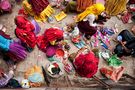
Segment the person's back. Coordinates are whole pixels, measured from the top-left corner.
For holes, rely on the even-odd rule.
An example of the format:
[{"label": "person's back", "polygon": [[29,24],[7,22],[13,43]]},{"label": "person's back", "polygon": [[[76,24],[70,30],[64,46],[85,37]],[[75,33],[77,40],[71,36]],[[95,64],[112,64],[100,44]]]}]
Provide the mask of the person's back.
[{"label": "person's back", "polygon": [[135,36],[132,34],[127,30],[124,30],[120,32],[118,36],[122,36],[120,37],[122,38],[120,42],[119,40],[120,43],[117,45],[116,46],[114,50],[115,54],[117,54],[118,57],[127,56],[135,54],[134,51],[135,53]]}]

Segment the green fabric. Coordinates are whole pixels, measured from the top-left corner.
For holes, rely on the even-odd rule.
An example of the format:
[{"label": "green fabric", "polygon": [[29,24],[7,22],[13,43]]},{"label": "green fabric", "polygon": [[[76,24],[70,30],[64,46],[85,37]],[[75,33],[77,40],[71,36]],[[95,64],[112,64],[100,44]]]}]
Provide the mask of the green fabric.
[{"label": "green fabric", "polygon": [[114,55],[112,56],[107,60],[110,67],[111,66],[119,66],[123,63],[122,62],[117,56],[118,55]]},{"label": "green fabric", "polygon": [[49,57],[48,59],[50,62],[55,61],[55,58],[53,57]]},{"label": "green fabric", "polygon": [[52,68],[52,71],[54,75],[57,74],[61,73],[60,72],[60,68],[58,67],[59,68],[54,67],[56,68]]},{"label": "green fabric", "polygon": [[76,5],[77,7],[76,1],[70,1],[66,7],[64,11],[65,12],[69,13],[71,11],[76,11]]},{"label": "green fabric", "polygon": [[48,60],[51,62],[55,61],[59,62],[62,61],[57,58],[55,57],[57,56],[52,56],[54,57],[48,57]]}]

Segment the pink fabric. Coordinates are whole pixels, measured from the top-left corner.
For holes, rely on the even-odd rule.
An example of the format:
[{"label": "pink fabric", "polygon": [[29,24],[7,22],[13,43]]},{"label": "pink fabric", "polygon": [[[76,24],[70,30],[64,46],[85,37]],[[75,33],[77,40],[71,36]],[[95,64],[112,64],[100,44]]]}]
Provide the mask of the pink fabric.
[{"label": "pink fabric", "polygon": [[106,77],[111,79],[112,80],[116,82],[121,78],[124,72],[125,68],[121,66],[122,67],[117,68],[111,67],[107,68],[105,67],[100,69],[100,72],[106,76]]},{"label": "pink fabric", "polygon": [[0,4],[0,8],[4,11],[11,11],[11,5],[8,0],[1,0]]},{"label": "pink fabric", "polygon": [[96,3],[102,3],[104,5],[105,4],[105,0],[96,0]]}]

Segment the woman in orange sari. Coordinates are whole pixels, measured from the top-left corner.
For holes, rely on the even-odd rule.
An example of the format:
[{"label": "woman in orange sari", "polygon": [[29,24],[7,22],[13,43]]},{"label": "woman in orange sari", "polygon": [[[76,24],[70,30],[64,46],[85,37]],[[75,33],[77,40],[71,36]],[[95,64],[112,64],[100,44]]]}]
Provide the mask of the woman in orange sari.
[{"label": "woman in orange sari", "polygon": [[97,1],[95,0],[70,0],[67,5],[65,10],[63,11],[67,12],[72,11],[82,12],[88,7],[92,5]]},{"label": "woman in orange sari", "polygon": [[77,0],[77,11],[80,12],[84,11],[86,8],[94,4],[95,2],[95,0]]}]

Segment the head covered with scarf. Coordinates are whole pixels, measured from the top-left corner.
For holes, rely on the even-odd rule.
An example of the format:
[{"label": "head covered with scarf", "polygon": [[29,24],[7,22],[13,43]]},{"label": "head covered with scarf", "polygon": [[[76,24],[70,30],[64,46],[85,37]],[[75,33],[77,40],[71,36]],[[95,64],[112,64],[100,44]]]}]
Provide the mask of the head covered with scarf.
[{"label": "head covered with scarf", "polygon": [[77,21],[76,22],[82,21],[88,14],[92,14],[96,15],[96,16],[101,14],[105,9],[104,5],[100,3],[96,3],[98,4],[93,4],[93,5],[87,8],[86,9],[86,10],[77,16]]},{"label": "head covered with scarf", "polygon": [[82,77],[90,78],[95,75],[98,69],[98,64],[99,60],[98,59],[94,54],[93,52],[89,52],[86,54],[79,54],[75,59],[73,63],[76,69],[76,72]]},{"label": "head covered with scarf", "polygon": [[32,48],[34,48],[36,44],[36,36],[34,32],[35,29],[33,24],[24,17],[22,16],[18,16],[15,18],[15,22],[17,26],[15,32],[17,36],[23,43],[28,44],[26,45]]},{"label": "head covered with scarf", "polygon": [[57,28],[50,28],[46,30],[44,34],[48,41],[50,42],[64,38],[63,37],[63,31]]},{"label": "head covered with scarf", "polygon": [[38,37],[38,45],[40,49],[45,49],[49,44],[54,45],[56,44],[56,41],[63,39],[63,31],[57,28],[48,28],[50,29],[46,29],[44,34],[43,35]]}]

